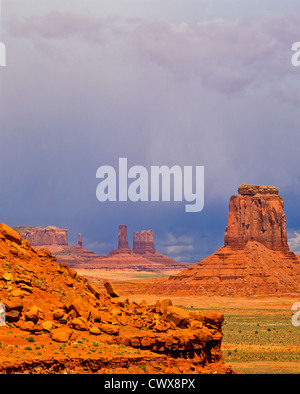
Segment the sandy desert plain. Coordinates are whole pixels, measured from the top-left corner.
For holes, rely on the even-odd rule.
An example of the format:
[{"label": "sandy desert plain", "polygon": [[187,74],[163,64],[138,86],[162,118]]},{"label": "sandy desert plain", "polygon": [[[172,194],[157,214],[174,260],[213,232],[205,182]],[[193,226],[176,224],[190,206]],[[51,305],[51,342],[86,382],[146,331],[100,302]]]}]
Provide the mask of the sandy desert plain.
[{"label": "sandy desert plain", "polygon": [[300,373],[300,327],[295,327],[292,323],[292,316],[296,312],[291,310],[293,303],[300,301],[300,295],[280,296],[258,296],[246,297],[191,295],[181,296],[162,294],[155,294],[155,289],[159,289],[159,282],[167,277],[152,276],[147,272],[106,271],[98,270],[78,270],[79,274],[86,277],[92,282],[98,285],[100,289],[103,285],[103,278],[109,279],[118,290],[122,298],[128,298],[139,303],[144,299],[149,305],[155,303],[157,299],[161,300],[169,297],[175,305],[180,306],[188,310],[216,312],[224,314],[222,351],[225,364],[231,365],[234,370],[248,374],[295,374]]}]

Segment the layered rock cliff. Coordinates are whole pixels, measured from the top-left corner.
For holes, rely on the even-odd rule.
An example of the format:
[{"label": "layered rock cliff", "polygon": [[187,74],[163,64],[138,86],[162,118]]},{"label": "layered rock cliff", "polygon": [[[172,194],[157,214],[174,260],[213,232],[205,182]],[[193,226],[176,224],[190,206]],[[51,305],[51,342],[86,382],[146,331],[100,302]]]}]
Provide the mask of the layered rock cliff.
[{"label": "layered rock cliff", "polygon": [[170,277],[164,284],[164,288],[168,293],[185,294],[201,294],[238,295],[245,296],[262,294],[266,295],[300,293],[300,257],[289,250],[286,231],[286,219],[283,208],[284,204],[275,187],[261,186],[241,185],[238,190],[239,194],[230,197],[228,220],[224,240],[224,246],[211,255],[178,274]]},{"label": "layered rock cliff", "polygon": [[45,248],[51,251],[61,263],[67,263],[71,266],[75,266],[77,264],[86,264],[90,260],[97,257],[102,257],[102,255],[97,255],[93,252],[84,248],[81,235],[80,233],[78,237],[78,243],[73,246],[69,246],[68,241],[68,231],[54,226],[50,226],[45,228],[37,227],[14,227],[14,230],[23,238],[28,241],[34,246],[40,248]]},{"label": "layered rock cliff", "polygon": [[278,191],[275,187],[259,186],[241,185],[238,190],[239,195],[235,195],[230,198],[228,219],[228,223],[225,232],[224,245],[239,249],[243,249],[246,245],[248,241],[255,241],[259,242],[271,250],[285,251],[289,251],[286,230],[286,218],[283,210],[284,206],[283,199],[278,195]]},{"label": "layered rock cliff", "polygon": [[133,250],[134,252],[139,254],[152,253],[156,253],[156,250],[154,245],[153,236],[153,230],[151,229],[152,230],[142,231],[141,231],[140,235],[139,233],[134,231],[133,234]]},{"label": "layered rock cliff", "polygon": [[68,245],[68,230],[60,229],[54,226],[49,226],[45,228],[37,227],[17,227],[13,228],[21,235],[21,237],[27,240],[32,244],[36,246],[53,245]]}]

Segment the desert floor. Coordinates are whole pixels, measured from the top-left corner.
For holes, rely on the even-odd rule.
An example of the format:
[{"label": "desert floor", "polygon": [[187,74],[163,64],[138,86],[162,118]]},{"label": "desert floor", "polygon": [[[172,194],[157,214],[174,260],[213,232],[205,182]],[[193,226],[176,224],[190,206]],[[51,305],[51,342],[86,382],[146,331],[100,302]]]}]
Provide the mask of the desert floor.
[{"label": "desert floor", "polygon": [[300,373],[300,326],[296,327],[292,325],[292,315],[296,312],[291,310],[293,304],[300,301],[300,295],[278,296],[229,297],[213,296],[194,296],[158,295],[143,291],[145,285],[159,281],[159,279],[148,273],[137,273],[110,271],[112,272],[93,271],[95,272],[78,272],[101,286],[100,278],[110,279],[119,291],[122,297],[128,297],[132,301],[140,302],[144,300],[149,304],[153,304],[158,299],[171,298],[173,305],[181,306],[190,310],[203,310],[223,313],[225,318],[223,329],[224,334],[222,347],[225,364],[230,364],[235,370],[245,373],[271,374],[276,373]]}]

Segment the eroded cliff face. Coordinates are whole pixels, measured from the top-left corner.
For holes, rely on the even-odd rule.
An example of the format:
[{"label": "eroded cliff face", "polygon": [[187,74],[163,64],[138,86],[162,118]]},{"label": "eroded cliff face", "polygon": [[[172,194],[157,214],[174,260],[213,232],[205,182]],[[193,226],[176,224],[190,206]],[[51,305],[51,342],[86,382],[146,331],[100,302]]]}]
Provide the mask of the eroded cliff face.
[{"label": "eroded cliff face", "polygon": [[125,225],[119,225],[118,243],[118,249],[129,249],[128,242],[128,237],[127,226]]},{"label": "eroded cliff face", "polygon": [[261,186],[241,185],[238,190],[239,194],[230,197],[228,220],[224,240],[224,246],[209,256],[176,275],[170,277],[164,287],[169,294],[208,294],[249,296],[256,295],[291,294],[300,293],[300,257],[289,250],[286,231],[286,219],[283,208],[284,204],[275,187]]},{"label": "eroded cliff face", "polygon": [[278,191],[275,187],[261,186],[241,185],[238,190],[239,194],[230,197],[228,220],[227,226],[225,232],[224,245],[237,249],[243,249],[249,241],[255,241],[259,242],[268,248],[272,250],[285,252],[289,251],[286,230],[286,218],[283,210],[284,206],[283,199],[278,195]]},{"label": "eroded cliff face", "polygon": [[139,254],[152,253],[156,253],[156,250],[154,245],[153,236],[153,230],[151,229],[152,230],[141,231],[140,235],[139,233],[134,231],[133,236],[133,250],[134,252]]},{"label": "eroded cliff face", "polygon": [[37,247],[39,246],[52,245],[59,245],[68,246],[68,230],[60,229],[54,226],[49,226],[45,228],[37,227],[17,227],[13,228],[21,235],[21,237],[29,241],[33,245]]}]

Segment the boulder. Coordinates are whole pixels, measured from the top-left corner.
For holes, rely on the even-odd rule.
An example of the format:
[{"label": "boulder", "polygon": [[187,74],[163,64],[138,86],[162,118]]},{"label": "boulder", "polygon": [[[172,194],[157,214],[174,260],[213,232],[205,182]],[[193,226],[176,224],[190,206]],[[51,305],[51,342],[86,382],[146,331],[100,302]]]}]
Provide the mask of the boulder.
[{"label": "boulder", "polygon": [[87,320],[88,320],[90,313],[90,311],[83,299],[80,297],[78,297],[71,303],[69,307],[69,311],[73,309],[76,313],[78,317],[83,317]]},{"label": "boulder", "polygon": [[165,316],[167,312],[167,308],[170,306],[173,306],[171,299],[163,299],[161,302],[160,308],[160,312]]},{"label": "boulder", "polygon": [[20,312],[16,310],[12,310],[8,312],[6,312],[6,321],[10,323],[16,322],[18,321],[20,316]]},{"label": "boulder", "polygon": [[87,331],[88,329],[88,325],[87,321],[83,318],[81,317],[77,317],[72,320],[71,323],[74,329],[81,331]]},{"label": "boulder", "polygon": [[38,321],[40,310],[37,306],[32,306],[25,314],[25,318],[27,321],[31,321],[35,323]]},{"label": "boulder", "polygon": [[13,299],[2,299],[1,302],[5,305],[6,311],[9,311],[16,310],[20,312],[23,310],[23,303],[21,299],[15,298],[11,298]]},{"label": "boulder", "polygon": [[186,327],[188,326],[188,322],[190,317],[188,312],[181,308],[172,306],[167,306],[167,308],[165,318],[168,321],[172,322],[178,327]]},{"label": "boulder", "polygon": [[118,335],[119,333],[119,327],[115,325],[107,324],[100,323],[99,325],[99,329],[103,332],[104,332],[110,335]]},{"label": "boulder", "polygon": [[21,236],[13,229],[6,225],[2,223],[1,225],[0,223],[0,233],[7,239],[19,245],[21,244]]},{"label": "boulder", "polygon": [[7,282],[10,282],[12,279],[12,274],[7,272],[6,272],[2,275],[2,279]]},{"label": "boulder", "polygon": [[108,294],[112,297],[114,298],[119,297],[120,297],[119,293],[118,292],[115,288],[111,283],[107,281],[107,282],[104,283],[104,285]]},{"label": "boulder", "polygon": [[101,330],[97,327],[96,326],[92,326],[89,330],[90,334],[95,335],[99,335],[101,334]]},{"label": "boulder", "polygon": [[93,295],[97,298],[99,299],[101,293],[100,292],[98,288],[96,288],[98,287],[92,284],[93,283],[88,282],[87,287],[88,285],[88,288]]},{"label": "boulder", "polygon": [[51,321],[46,321],[41,324],[43,325],[41,325],[43,330],[49,332],[54,328],[54,323]]},{"label": "boulder", "polygon": [[72,330],[68,328],[64,327],[62,328],[57,328],[51,331],[51,339],[57,342],[62,343],[68,342],[72,334]]}]

